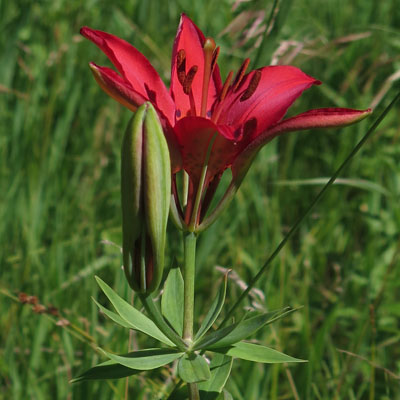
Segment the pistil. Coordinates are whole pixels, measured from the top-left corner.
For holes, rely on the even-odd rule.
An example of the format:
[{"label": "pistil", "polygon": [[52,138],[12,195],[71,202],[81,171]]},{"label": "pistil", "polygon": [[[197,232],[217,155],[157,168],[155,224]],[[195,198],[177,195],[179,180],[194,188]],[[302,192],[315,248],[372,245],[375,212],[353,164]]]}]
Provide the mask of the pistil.
[{"label": "pistil", "polygon": [[204,66],[203,79],[202,94],[200,115],[203,117],[206,117],[207,109],[207,105],[209,85],[213,67],[215,64],[214,59],[214,51],[216,47],[215,41],[211,38],[206,38],[203,48],[204,54]]}]

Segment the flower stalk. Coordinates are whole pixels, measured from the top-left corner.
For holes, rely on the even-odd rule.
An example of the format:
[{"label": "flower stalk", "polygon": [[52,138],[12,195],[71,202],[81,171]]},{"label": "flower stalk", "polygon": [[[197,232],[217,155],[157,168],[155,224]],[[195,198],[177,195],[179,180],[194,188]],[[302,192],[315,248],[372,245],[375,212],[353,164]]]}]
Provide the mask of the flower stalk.
[{"label": "flower stalk", "polygon": [[187,342],[190,348],[193,337],[194,306],[194,294],[195,272],[196,239],[196,234],[192,232],[184,233],[184,269],[183,273],[184,281],[184,318],[183,339]]},{"label": "flower stalk", "polygon": [[[194,305],[195,283],[195,268],[196,246],[196,240],[197,242],[196,234],[192,232],[184,233],[184,272],[183,276],[184,280],[184,302],[183,339],[190,349],[193,342]],[[188,392],[190,400],[200,400],[198,388],[196,383],[188,383]]]}]

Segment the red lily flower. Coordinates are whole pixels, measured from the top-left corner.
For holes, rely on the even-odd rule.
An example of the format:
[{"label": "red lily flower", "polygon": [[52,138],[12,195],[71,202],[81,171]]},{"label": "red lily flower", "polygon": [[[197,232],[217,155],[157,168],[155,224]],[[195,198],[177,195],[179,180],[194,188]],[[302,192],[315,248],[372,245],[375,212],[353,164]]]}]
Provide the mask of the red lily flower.
[{"label": "red lily flower", "polygon": [[[146,101],[150,101],[159,114],[170,149],[172,173],[176,173],[183,168],[188,173],[190,180],[188,204],[186,208],[186,223],[193,222],[192,208],[199,188],[199,199],[203,196],[203,205],[195,207],[194,225],[198,225],[206,210],[224,170],[232,168],[234,186],[237,188],[247,171],[255,155],[261,147],[275,137],[289,131],[348,125],[366,117],[372,111],[337,108],[324,108],[309,111],[288,119],[283,119],[288,109],[304,90],[322,83],[292,66],[268,66],[246,73],[249,62],[247,58],[233,79],[233,72],[229,72],[226,82],[222,83],[217,61],[219,50],[212,39],[206,38],[200,30],[184,13],[179,25],[172,52],[171,84],[169,92],[158,74],[144,55],[124,40],[110,34],[85,27],[81,29],[81,34],[95,43],[109,58],[120,74],[109,68],[90,63],[93,74],[103,90],[119,102],[133,111]],[[176,202],[178,197],[175,190]]]}]

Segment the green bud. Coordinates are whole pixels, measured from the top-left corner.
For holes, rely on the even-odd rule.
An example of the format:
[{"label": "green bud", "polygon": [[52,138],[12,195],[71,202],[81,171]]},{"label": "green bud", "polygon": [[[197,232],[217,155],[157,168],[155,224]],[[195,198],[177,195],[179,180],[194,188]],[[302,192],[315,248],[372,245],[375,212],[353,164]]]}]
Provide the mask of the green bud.
[{"label": "green bud", "polygon": [[122,145],[121,172],[122,217],[123,239],[123,259],[125,274],[132,289],[142,292],[150,293],[158,288],[163,273],[167,223],[169,211],[171,191],[171,170],[168,146],[159,120],[156,111],[150,103],[144,103],[136,112],[129,123]]}]

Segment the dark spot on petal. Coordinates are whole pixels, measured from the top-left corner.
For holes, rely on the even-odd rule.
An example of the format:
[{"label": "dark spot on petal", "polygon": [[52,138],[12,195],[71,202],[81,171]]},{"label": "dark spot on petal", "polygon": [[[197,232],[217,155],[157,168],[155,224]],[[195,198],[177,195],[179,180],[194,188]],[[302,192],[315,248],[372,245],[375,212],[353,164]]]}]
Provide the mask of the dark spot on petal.
[{"label": "dark spot on petal", "polygon": [[242,131],[243,138],[246,138],[251,137],[256,130],[257,128],[257,122],[256,118],[252,118],[252,119],[247,120],[244,125]]},{"label": "dark spot on petal", "polygon": [[150,89],[147,84],[145,84],[145,88],[148,98],[153,105],[155,105],[157,104],[156,99],[156,92]]},{"label": "dark spot on petal", "polygon": [[233,132],[233,136],[235,140],[241,140],[239,139],[243,136],[242,135],[241,129],[237,129]]}]

